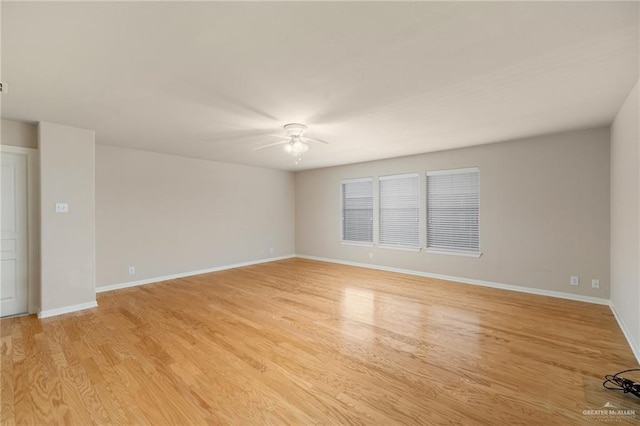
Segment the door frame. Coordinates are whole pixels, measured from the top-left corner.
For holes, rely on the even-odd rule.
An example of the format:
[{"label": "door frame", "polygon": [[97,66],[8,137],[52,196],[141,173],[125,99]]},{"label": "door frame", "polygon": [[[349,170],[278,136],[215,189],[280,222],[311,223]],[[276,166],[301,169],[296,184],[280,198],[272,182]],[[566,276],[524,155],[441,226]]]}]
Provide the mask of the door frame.
[{"label": "door frame", "polygon": [[26,157],[27,169],[27,243],[28,247],[27,252],[28,296],[28,314],[38,313],[40,302],[39,273],[39,180],[39,151],[36,149],[0,144],[0,155],[7,153],[18,155]]}]

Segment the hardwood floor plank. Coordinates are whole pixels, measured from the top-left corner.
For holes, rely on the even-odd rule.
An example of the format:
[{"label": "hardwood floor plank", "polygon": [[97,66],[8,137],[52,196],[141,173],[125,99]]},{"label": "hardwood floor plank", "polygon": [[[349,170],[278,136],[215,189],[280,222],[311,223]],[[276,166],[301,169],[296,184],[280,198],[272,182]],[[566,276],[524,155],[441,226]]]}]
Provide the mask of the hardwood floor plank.
[{"label": "hardwood floor plank", "polygon": [[41,320],[33,316],[0,320],[0,417],[2,425],[22,424],[249,425],[276,424],[376,425],[511,424],[577,425],[594,423],[582,411],[601,408],[606,402],[637,411],[639,416],[614,418],[617,424],[632,424],[640,419],[640,399],[603,389],[600,384],[604,375],[638,365],[608,307],[412,276],[300,259],[290,259],[99,294],[97,309]]},{"label": "hardwood floor plank", "polygon": [[37,406],[37,402],[38,394],[36,390],[32,392],[30,379],[33,377],[37,369],[37,353],[35,349],[35,338],[34,329],[30,326],[33,322],[33,318],[23,317],[18,321],[14,321],[13,334],[13,357],[14,381],[13,385],[14,389],[14,417],[16,424],[33,424],[38,423],[40,411]]},{"label": "hardwood floor plank", "polygon": [[[13,355],[12,342],[12,335],[4,331],[0,340],[0,423],[4,425],[11,425],[15,424],[14,413],[14,409],[15,401],[14,397],[15,393],[13,373],[13,364],[12,359]],[[6,329],[5,324],[1,328]]]}]

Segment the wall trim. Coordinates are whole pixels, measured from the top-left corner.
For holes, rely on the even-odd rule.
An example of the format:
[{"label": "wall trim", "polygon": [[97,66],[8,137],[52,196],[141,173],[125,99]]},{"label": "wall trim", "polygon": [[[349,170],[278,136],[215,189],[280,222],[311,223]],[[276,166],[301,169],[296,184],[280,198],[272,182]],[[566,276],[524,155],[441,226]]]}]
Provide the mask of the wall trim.
[{"label": "wall trim", "polygon": [[65,314],[87,309],[94,308],[98,307],[97,301],[94,301],[86,303],[78,304],[65,307],[47,310],[39,311],[37,315],[39,319]]},{"label": "wall trim", "polygon": [[639,365],[640,363],[640,348],[633,338],[632,335],[623,320],[622,317],[617,310],[612,300],[609,305],[611,310],[629,345]]},{"label": "wall trim", "polygon": [[161,276],[140,280],[96,287],[96,293],[106,292],[121,289],[143,285],[157,283],[170,280],[208,273],[248,266],[293,258],[295,254],[261,259],[256,260],[225,265],[199,270]]},{"label": "wall trim", "polygon": [[590,303],[609,306],[610,302],[608,299],[574,294],[534,288],[479,280],[425,272],[384,266],[371,264],[347,261],[335,259],[304,255],[299,254],[295,257],[306,259],[366,268],[406,274],[411,275],[453,281],[461,283],[520,292],[525,293],[559,298]]}]

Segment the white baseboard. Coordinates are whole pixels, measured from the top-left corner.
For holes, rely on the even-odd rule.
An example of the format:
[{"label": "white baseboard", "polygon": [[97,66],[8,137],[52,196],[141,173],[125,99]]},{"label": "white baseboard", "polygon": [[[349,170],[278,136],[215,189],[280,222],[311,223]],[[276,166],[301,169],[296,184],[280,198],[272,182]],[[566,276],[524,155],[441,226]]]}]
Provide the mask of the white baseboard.
[{"label": "white baseboard", "polygon": [[87,309],[94,308],[98,306],[96,301],[91,301],[93,302],[84,303],[65,307],[47,310],[40,311],[37,315],[39,319],[41,319],[59,315],[65,314]]},{"label": "white baseboard", "polygon": [[385,271],[400,273],[411,275],[445,280],[500,289],[553,297],[609,306],[609,300],[607,299],[561,292],[507,284],[497,283],[473,279],[444,275],[412,270],[404,269],[371,264],[347,261],[335,259],[303,255],[295,255],[299,258],[314,260],[347,265]]},{"label": "white baseboard", "polygon": [[115,284],[111,285],[96,287],[96,293],[106,292],[121,289],[160,282],[175,279],[214,272],[259,264],[297,257],[293,254],[282,256],[262,259],[214,267],[205,269],[174,274],[156,277],[140,280]]},{"label": "white baseboard", "polygon": [[612,301],[609,306],[623,333],[639,365],[640,363],[640,348],[634,339],[625,323],[616,308]]}]

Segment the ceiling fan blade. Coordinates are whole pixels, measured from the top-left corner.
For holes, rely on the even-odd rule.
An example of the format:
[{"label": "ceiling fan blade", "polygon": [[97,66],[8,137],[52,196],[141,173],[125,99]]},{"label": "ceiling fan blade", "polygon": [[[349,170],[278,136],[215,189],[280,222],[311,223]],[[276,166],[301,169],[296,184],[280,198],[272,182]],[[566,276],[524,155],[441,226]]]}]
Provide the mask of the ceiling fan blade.
[{"label": "ceiling fan blade", "polygon": [[304,137],[299,138],[304,141],[302,142],[309,142],[309,141],[313,142],[317,142],[329,145],[329,142],[319,139],[316,138]]},{"label": "ceiling fan blade", "polygon": [[253,148],[254,151],[263,149],[274,146],[290,143],[290,140],[288,139],[286,140],[280,141],[278,142],[265,145],[255,148]]}]

